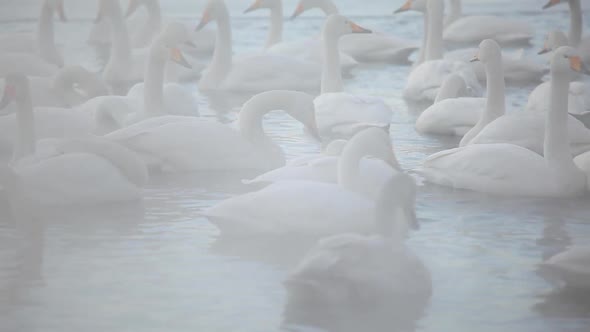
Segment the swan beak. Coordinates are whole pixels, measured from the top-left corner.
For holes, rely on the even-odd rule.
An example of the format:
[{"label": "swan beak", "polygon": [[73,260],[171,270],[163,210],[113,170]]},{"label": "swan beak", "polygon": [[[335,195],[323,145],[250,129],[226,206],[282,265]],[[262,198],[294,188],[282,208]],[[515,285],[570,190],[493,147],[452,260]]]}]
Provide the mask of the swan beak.
[{"label": "swan beak", "polygon": [[260,9],[261,4],[261,0],[257,0],[249,7],[243,12],[245,14],[254,11],[258,9]]},{"label": "swan beak", "polygon": [[562,1],[560,0],[550,0],[547,4],[543,6],[543,9],[547,9],[556,5],[560,3]]},{"label": "swan beak", "polygon": [[411,9],[412,1],[413,0],[408,0],[403,6],[393,12],[393,14],[395,14],[408,11]]},{"label": "swan beak", "polygon": [[352,22],[350,22],[350,26],[351,28],[353,33],[372,33],[372,31],[368,29],[366,29]]},{"label": "swan beak", "polygon": [[295,19],[304,12],[305,12],[305,6],[304,8],[303,3],[299,3],[299,4],[295,11],[291,16],[290,19],[293,20]]},{"label": "swan beak", "polygon": [[469,62],[473,63],[474,62],[479,62],[480,60],[478,56],[479,55],[475,55]]},{"label": "swan beak", "polygon": [[127,18],[134,14],[137,9],[139,8],[140,2],[139,0],[130,0],[128,6],[125,16]]},{"label": "swan beak", "polygon": [[551,49],[546,47],[543,48],[536,54],[541,55],[551,52]]},{"label": "swan beak", "polygon": [[16,90],[14,86],[10,85],[7,84],[4,89],[4,93],[2,99],[1,101],[0,99],[0,110],[3,110],[15,100],[16,92]]},{"label": "swan beak", "polygon": [[192,69],[192,66],[191,66],[178,48],[172,48],[170,49],[171,53],[170,56],[172,61],[186,68],[191,69]]},{"label": "swan beak", "polygon": [[61,22],[67,22],[68,20],[66,15],[65,14],[64,6],[63,1],[59,1],[57,5],[57,13]]},{"label": "swan beak", "polygon": [[588,75],[590,75],[590,70],[587,69],[584,65],[580,57],[578,56],[571,56],[570,59],[570,66],[574,71]]},{"label": "swan beak", "polygon": [[196,26],[195,31],[199,31],[203,29],[211,20],[211,16],[208,10],[203,15],[201,20],[197,27]]}]

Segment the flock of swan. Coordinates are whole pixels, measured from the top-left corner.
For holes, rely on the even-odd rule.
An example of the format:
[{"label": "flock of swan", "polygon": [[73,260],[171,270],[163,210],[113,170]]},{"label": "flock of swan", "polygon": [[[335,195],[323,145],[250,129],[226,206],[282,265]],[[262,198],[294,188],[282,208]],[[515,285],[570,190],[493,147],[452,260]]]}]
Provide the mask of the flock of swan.
[{"label": "flock of swan", "polygon": [[[260,175],[243,181],[257,189],[220,202],[202,213],[224,233],[231,236],[308,234],[322,237],[285,282],[288,288],[329,288],[332,278],[348,279],[351,298],[358,292],[375,296],[408,296],[429,299],[433,288],[429,271],[404,244],[410,230],[419,226],[415,210],[417,179],[442,186],[500,195],[559,198],[586,195],[590,187],[590,131],[583,122],[590,109],[590,88],[581,75],[590,73],[590,37],[583,35],[581,0],[550,0],[545,7],[569,4],[572,21],[568,35],[558,31],[550,32],[538,53],[551,53],[550,65],[541,65],[520,53],[502,53],[503,45],[529,45],[535,30],[525,22],[493,16],[464,16],[460,0],[449,0],[445,17],[445,0],[408,0],[394,14],[417,10],[424,16],[424,37],[421,44],[364,28],[342,15],[332,0],[301,0],[291,18],[295,19],[315,7],[326,13],[325,21],[317,36],[302,41],[283,41],[283,5],[281,0],[256,0],[244,11],[270,10],[268,41],[260,52],[236,55],[232,49],[231,17],[224,0],[209,0],[196,29],[163,17],[158,0],[131,0],[125,14],[117,0],[98,0],[100,6],[87,43],[110,49],[110,57],[100,74],[66,63],[55,42],[53,17],[67,21],[63,0],[43,0],[36,34],[10,33],[0,34],[0,87],[3,93],[0,103],[0,154],[7,162],[0,165],[0,187],[12,201],[26,200],[40,206],[92,205],[139,200],[150,177],[162,173],[256,170]],[[393,110],[382,98],[345,92],[344,80],[359,63],[375,62],[407,65],[412,54],[418,53],[402,94],[406,100],[432,104],[416,119],[418,133],[462,137],[458,147],[430,155],[417,170],[403,170],[395,156],[389,132]],[[266,113],[280,109],[305,126],[306,134],[325,144],[322,154],[301,156],[288,162],[280,146],[265,134],[262,121]],[[237,121],[230,125],[199,116],[199,106],[185,81],[198,82],[198,90],[252,94],[240,109]],[[590,249],[577,246],[544,262],[570,286],[590,289]],[[506,84],[540,84],[530,95],[526,109],[506,114]],[[144,6],[149,17],[143,23],[125,19]],[[445,45],[470,46],[445,53]]]}]

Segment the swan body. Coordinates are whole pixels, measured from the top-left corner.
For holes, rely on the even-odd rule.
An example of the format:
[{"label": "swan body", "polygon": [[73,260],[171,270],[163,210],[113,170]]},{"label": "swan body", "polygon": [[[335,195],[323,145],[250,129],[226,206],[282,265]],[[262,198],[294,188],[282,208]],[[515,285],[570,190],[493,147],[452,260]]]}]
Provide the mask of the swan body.
[{"label": "swan body", "polygon": [[[360,62],[407,62],[409,56],[418,48],[412,42],[380,33],[360,35],[346,35],[341,37],[340,44],[340,48],[341,52]],[[322,10],[327,17],[336,14],[340,14],[332,0],[301,0],[296,10],[291,18],[297,17],[306,11],[316,8]]]},{"label": "swan body", "polygon": [[566,287],[586,291],[590,288],[590,247],[586,246],[574,246],[550,258],[541,265],[549,270],[564,282]]},{"label": "swan body", "polygon": [[406,225],[407,220],[397,217],[395,209],[406,204],[411,204],[412,197],[415,193],[415,184],[408,175],[398,174],[387,183],[376,206],[375,218],[377,234],[369,236],[351,233],[336,235],[321,239],[306,255],[298,265],[289,275],[285,284],[288,291],[297,292],[307,289],[323,302],[339,306],[343,303],[374,302],[381,300],[401,302],[407,301],[425,303],[432,295],[432,283],[430,273],[418,257],[413,254],[403,243],[408,228],[415,225]]},{"label": "swan body", "polygon": [[370,128],[355,135],[346,146],[339,160],[338,173],[338,184],[303,181],[286,181],[274,183],[258,191],[228,199],[205,211],[204,215],[221,228],[222,232],[239,235],[240,233],[275,234],[303,234],[330,235],[345,232],[370,232],[370,227],[363,221],[367,218],[374,218],[375,202],[356,190],[365,182],[358,172],[358,164],[360,159],[367,155],[378,157],[389,163],[393,168],[397,167],[397,161],[393,154],[389,137],[385,132],[376,128]]},{"label": "swan body", "polygon": [[[590,112],[590,85],[583,82],[572,82],[570,85],[568,99],[569,97],[568,108],[568,112],[571,114],[583,114],[586,112]],[[525,109],[530,112],[545,112],[548,110],[549,100],[550,82],[544,82],[535,88],[529,96],[528,101]]]},{"label": "swan body", "polygon": [[485,108],[486,98],[478,98],[462,97],[460,98],[450,98],[436,103],[427,108],[418,118],[416,122],[416,130],[423,134],[443,135],[463,137],[478,121]]},{"label": "swan body", "polygon": [[200,171],[207,170],[260,169],[267,170],[284,165],[284,157],[279,147],[264,135],[262,128],[262,118],[267,112],[278,109],[283,109],[308,126],[312,133],[316,132],[312,97],[304,93],[287,91],[270,91],[255,96],[243,106],[238,122],[239,130],[235,130],[224,124],[192,117],[174,116],[162,116],[150,118],[109,134],[106,137],[120,143],[137,152],[149,163],[170,172]]},{"label": "swan body", "polygon": [[484,39],[492,39],[501,44],[528,44],[534,35],[534,31],[528,23],[516,20],[493,16],[473,15],[475,16],[467,16],[460,18],[446,27],[443,35],[444,40],[450,42],[464,44],[476,44]]},{"label": "swan body", "polygon": [[580,195],[586,191],[586,175],[576,167],[572,159],[567,134],[567,88],[574,75],[580,68],[573,65],[580,59],[572,48],[562,47],[554,54],[551,67],[552,83],[551,108],[547,115],[544,145],[544,157],[532,151],[517,145],[501,143],[491,144],[472,144],[459,148],[440,152],[427,158],[419,172],[430,182],[459,189],[465,189],[503,195],[514,195],[544,197],[562,197]]},{"label": "swan body", "polygon": [[240,92],[258,92],[278,89],[289,90],[312,91],[318,89],[320,65],[304,62],[288,57],[265,54],[244,56],[233,59],[230,20],[228,10],[223,0],[211,0],[207,5],[197,30],[201,29],[213,20],[217,22],[217,35],[216,48],[211,62],[203,74],[199,82],[199,90],[222,90]]}]

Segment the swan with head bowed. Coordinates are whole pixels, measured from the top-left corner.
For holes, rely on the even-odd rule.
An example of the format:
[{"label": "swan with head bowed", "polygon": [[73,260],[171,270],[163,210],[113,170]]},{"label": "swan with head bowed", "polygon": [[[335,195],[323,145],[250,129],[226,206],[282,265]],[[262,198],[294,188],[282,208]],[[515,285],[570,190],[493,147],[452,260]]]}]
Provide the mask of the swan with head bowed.
[{"label": "swan with head bowed", "polygon": [[575,49],[568,47],[563,47],[554,52],[551,64],[551,87],[550,110],[546,113],[544,149],[544,156],[517,145],[504,143],[488,144],[473,144],[437,153],[427,158],[419,172],[430,182],[459,189],[465,189],[502,195],[513,195],[543,197],[563,197],[581,195],[586,192],[586,176],[573,162],[569,144],[568,131],[567,94],[569,83],[578,73],[584,71],[580,58]]},{"label": "swan with head bowed", "polygon": [[107,140],[96,138],[87,138],[73,141],[69,140],[46,142],[44,151],[37,151],[34,113],[30,103],[29,81],[23,74],[12,74],[7,77],[3,98],[0,104],[0,108],[16,101],[18,109],[16,114],[18,128],[12,166],[1,167],[0,174],[1,185],[11,192],[23,193],[35,202],[45,205],[83,205],[136,200],[141,198],[141,188],[147,180],[147,171],[139,159],[130,151]]},{"label": "swan with head bowed", "polygon": [[550,276],[559,280],[568,288],[584,292],[590,290],[590,247],[586,245],[577,245],[553,256],[543,263],[542,267],[548,272]]},{"label": "swan with head bowed", "polygon": [[[568,3],[570,11],[570,26],[567,39],[560,38],[562,41],[566,41],[567,45],[578,49],[583,61],[586,65],[590,66],[590,36],[583,36],[583,15],[582,11],[581,0],[550,0],[542,9],[546,9],[562,3]],[[563,45],[555,45],[558,47]]]},{"label": "swan with head bowed", "polygon": [[[294,57],[307,61],[321,63],[323,62],[322,49],[322,44],[320,39],[316,38],[287,42],[283,42],[283,4],[282,0],[257,0],[251,6],[246,9],[244,13],[247,13],[259,10],[266,9],[270,9],[270,28],[267,40],[265,46],[265,51],[271,54],[282,55]],[[358,62],[348,55],[340,52],[342,71],[348,72],[358,65]]]},{"label": "swan with head bowed", "polygon": [[412,178],[400,172],[386,182],[375,207],[374,220],[375,235],[363,235],[352,233],[340,234],[321,239],[307,254],[287,278],[285,285],[288,291],[298,293],[303,292],[312,294],[322,302],[331,305],[341,305],[345,303],[358,304],[358,301],[377,303],[393,301],[397,303],[420,303],[420,307],[427,303],[432,293],[432,282],[430,273],[419,258],[404,245],[409,228],[418,228],[416,217],[403,218],[406,211],[415,209],[416,184]]},{"label": "swan with head bowed", "polygon": [[[361,62],[407,62],[409,56],[418,48],[413,42],[390,36],[380,33],[375,33],[368,35],[348,35],[341,38],[340,50],[346,54]],[[332,0],[301,0],[291,18],[295,18],[307,11],[316,8],[322,10],[326,16],[340,13]]]},{"label": "swan with head bowed", "polygon": [[424,25],[428,28],[424,33],[423,48],[417,63],[411,72],[403,92],[404,98],[413,101],[434,101],[441,86],[446,77],[452,74],[458,74],[462,76],[472,94],[477,96],[481,94],[482,89],[474,72],[468,63],[443,59],[443,42],[442,37],[444,9],[444,1],[438,0],[408,0],[397,12],[401,12],[410,10],[425,11],[424,19],[428,22]]},{"label": "swan with head bowed", "polygon": [[321,89],[321,95],[315,99],[316,114],[318,126],[322,135],[333,136],[344,136],[348,137],[361,130],[372,126],[388,128],[391,122],[392,110],[382,99],[376,97],[355,95],[343,92],[343,82],[339,64],[340,60],[338,50],[339,40],[342,36],[350,34],[366,34],[372,31],[363,28],[341,15],[335,14],[329,16],[325,21],[322,33],[323,41],[324,65],[322,70]]},{"label": "swan with head bowed", "polygon": [[[569,99],[569,113],[574,115],[579,114],[583,114],[590,111],[590,85],[580,81],[570,82]],[[527,111],[538,112],[544,112],[548,110],[548,97],[550,89],[550,82],[544,82],[535,88],[529,96],[526,108]],[[560,31],[551,31],[547,37],[543,48],[538,54],[542,54],[548,53],[560,47],[568,45],[567,37]]]},{"label": "swan with head bowed", "polygon": [[[330,235],[346,232],[371,232],[370,228],[365,219],[374,217],[375,201],[369,196],[375,197],[383,182],[377,186],[373,183],[369,184],[360,173],[359,166],[360,160],[367,156],[378,158],[389,164],[393,174],[398,173],[402,174],[392,150],[391,141],[385,132],[377,128],[370,128],[357,134],[348,142],[338,162],[338,183],[331,183],[308,181],[285,181],[273,183],[260,190],[228,199],[205,211],[204,215],[221,228],[222,232],[234,235],[257,234],[297,234]],[[407,206],[403,210],[403,216],[411,219],[415,218],[413,207]]]},{"label": "swan with head bowed", "polygon": [[140,154],[148,164],[167,172],[247,170],[266,170],[283,166],[285,159],[281,149],[264,133],[262,121],[265,114],[274,110],[283,110],[305,125],[312,135],[317,136],[313,97],[302,92],[274,90],[262,93],[253,97],[244,104],[239,114],[236,130],[224,124],[194,117],[172,116],[154,117],[137,123],[109,134],[106,137],[123,145]]},{"label": "swan with head bowed", "polygon": [[63,4],[63,0],[44,0],[42,4],[40,16],[36,34],[18,33],[8,33],[0,35],[0,78],[16,70],[22,71],[30,75],[43,76],[49,76],[55,73],[59,67],[63,67],[64,63],[63,56],[55,44],[54,27],[54,15],[56,12],[62,21],[66,21]]},{"label": "swan with head bowed", "polygon": [[232,51],[232,36],[229,12],[224,0],[210,0],[205,9],[197,30],[204,28],[207,24],[213,21],[217,22],[217,39],[212,61],[204,72],[198,84],[200,90],[243,92],[259,92],[280,89],[288,90],[311,91],[317,90],[319,82],[320,65],[312,63],[300,61],[291,57],[266,54],[234,57]]},{"label": "swan with head bowed", "polygon": [[518,20],[495,16],[474,15],[464,16],[462,13],[462,0],[450,0],[450,7],[451,11],[445,20],[444,36],[444,40],[450,42],[464,44],[478,44],[481,40],[488,39],[492,39],[501,44],[528,44],[534,36],[534,28],[528,23]]}]

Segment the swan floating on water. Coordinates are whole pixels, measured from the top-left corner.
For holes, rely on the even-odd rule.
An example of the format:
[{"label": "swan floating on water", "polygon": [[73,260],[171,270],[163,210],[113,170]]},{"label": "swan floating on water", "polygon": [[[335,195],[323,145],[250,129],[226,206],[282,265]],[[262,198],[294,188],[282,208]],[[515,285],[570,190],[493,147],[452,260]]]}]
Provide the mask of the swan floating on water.
[{"label": "swan floating on water", "polygon": [[563,197],[581,195],[586,192],[586,176],[573,162],[569,144],[567,122],[568,118],[567,107],[567,94],[569,83],[576,74],[583,71],[580,58],[572,47],[562,47],[556,51],[552,58],[551,69],[552,80],[550,110],[547,114],[544,147],[544,157],[532,151],[517,145],[503,143],[493,144],[474,144],[437,153],[427,158],[419,172],[430,182],[459,189],[465,189],[502,195],[514,195],[540,197]]},{"label": "swan floating on water", "polygon": [[551,272],[551,275],[556,277],[565,283],[566,287],[582,291],[586,291],[590,290],[590,247],[582,245],[578,246],[574,246],[549,258],[546,262],[543,262],[542,267]]}]

